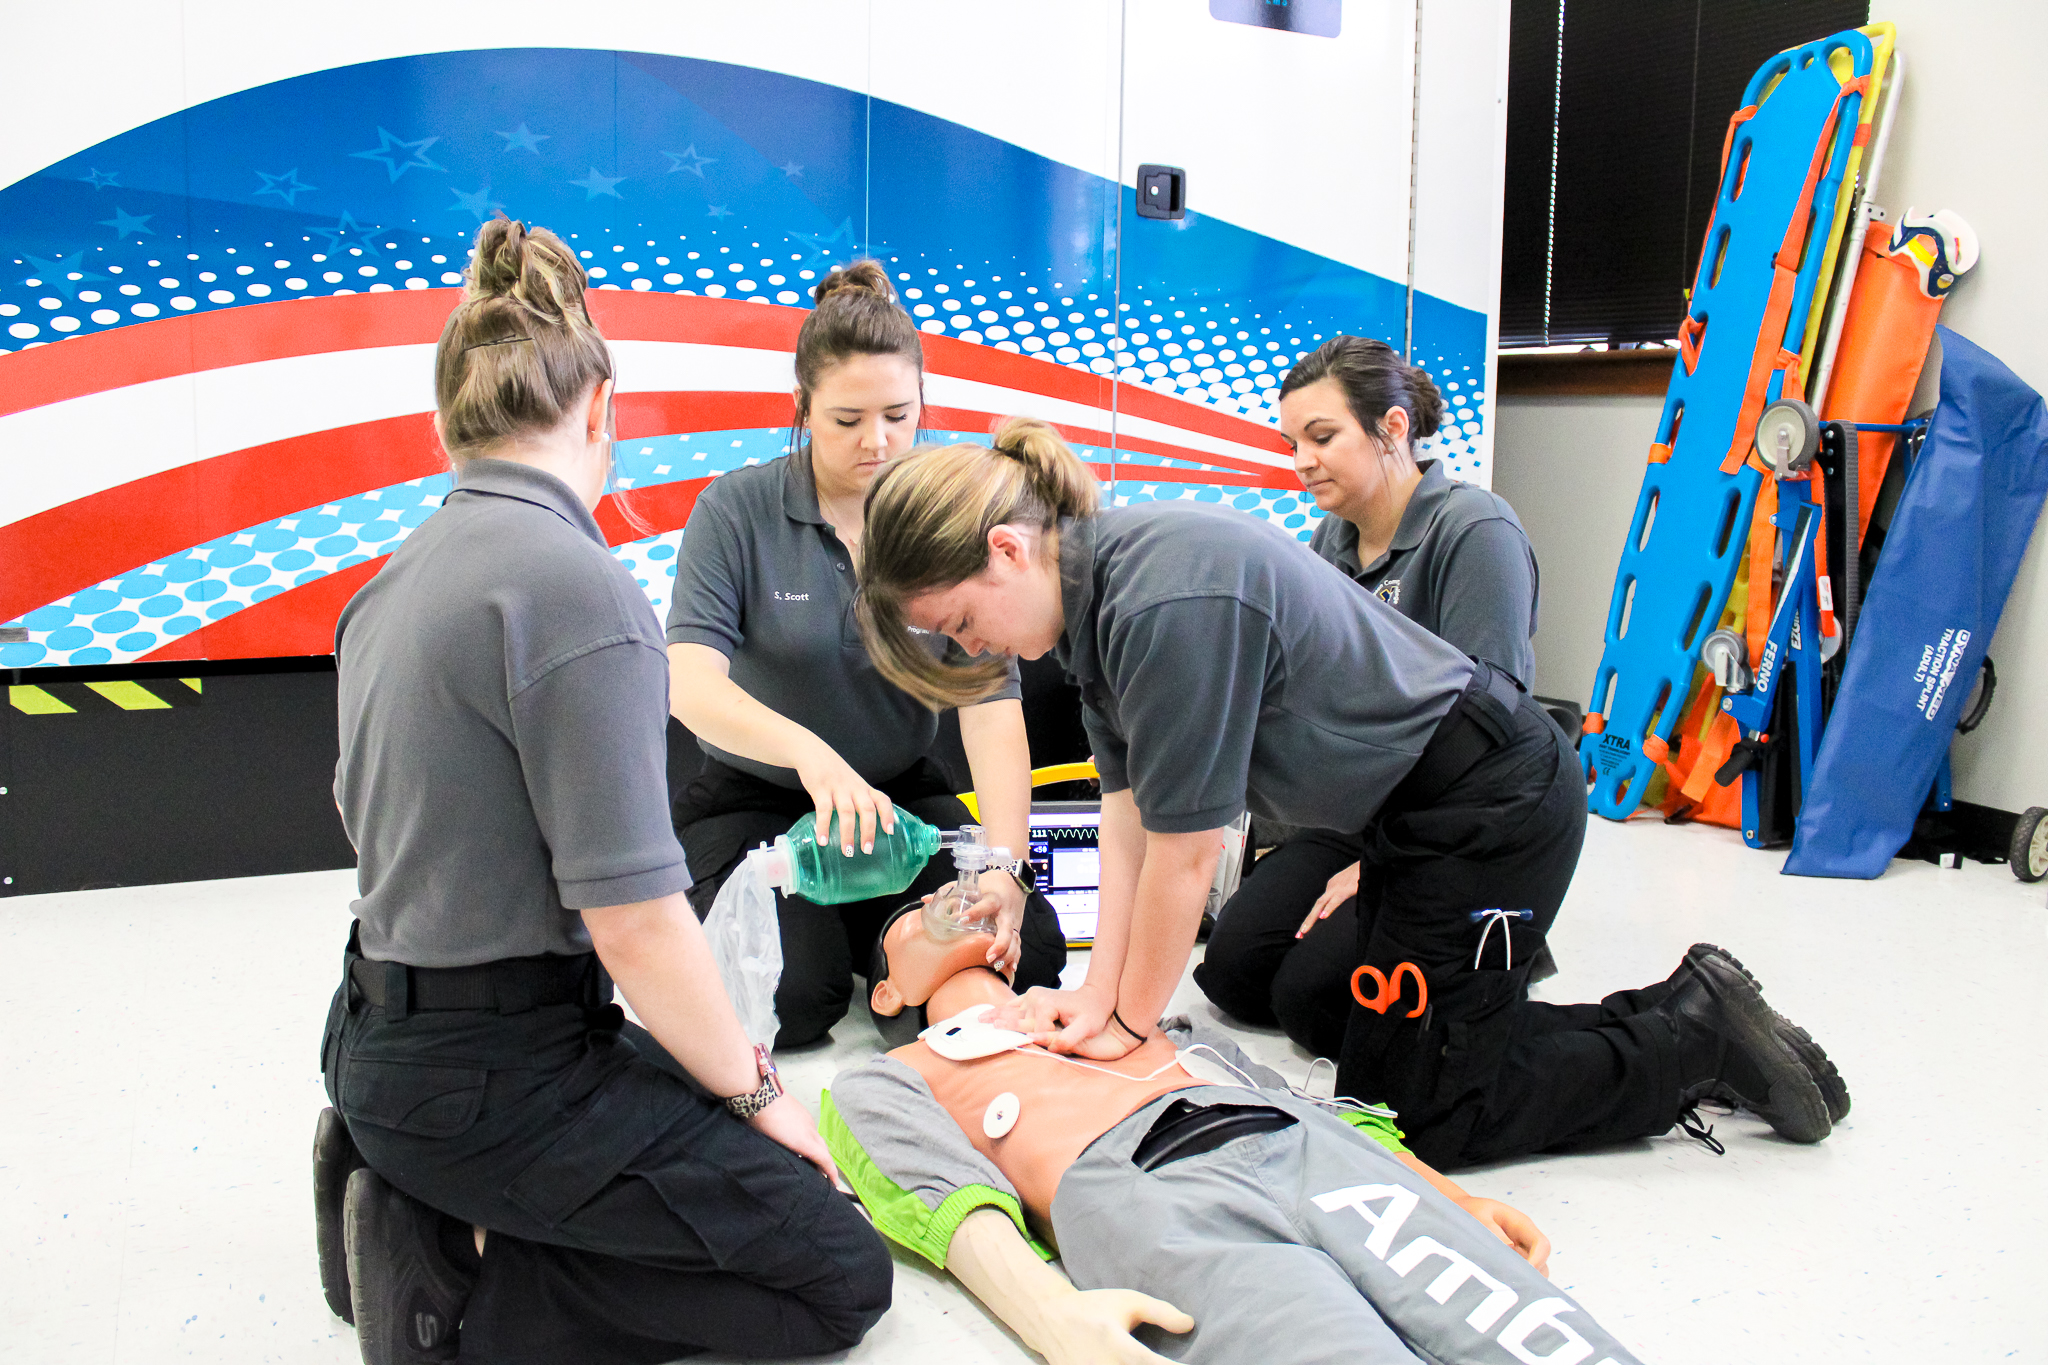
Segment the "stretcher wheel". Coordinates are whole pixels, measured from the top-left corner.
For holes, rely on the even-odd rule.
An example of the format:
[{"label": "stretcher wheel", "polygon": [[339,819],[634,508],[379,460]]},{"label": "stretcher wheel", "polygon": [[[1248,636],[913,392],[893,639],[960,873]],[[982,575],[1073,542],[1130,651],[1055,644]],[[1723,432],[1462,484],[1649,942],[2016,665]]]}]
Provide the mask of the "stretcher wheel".
[{"label": "stretcher wheel", "polygon": [[1757,422],[1756,446],[1766,463],[1770,465],[1781,480],[1806,471],[1819,449],[1820,441],[1819,419],[1812,407],[1803,402],[1792,399],[1781,399],[1767,407]]},{"label": "stretcher wheel", "polygon": [[2048,875],[2048,807],[2031,807],[2021,814],[2015,824],[2008,851],[2009,864],[2016,878],[2024,883],[2035,883]]}]

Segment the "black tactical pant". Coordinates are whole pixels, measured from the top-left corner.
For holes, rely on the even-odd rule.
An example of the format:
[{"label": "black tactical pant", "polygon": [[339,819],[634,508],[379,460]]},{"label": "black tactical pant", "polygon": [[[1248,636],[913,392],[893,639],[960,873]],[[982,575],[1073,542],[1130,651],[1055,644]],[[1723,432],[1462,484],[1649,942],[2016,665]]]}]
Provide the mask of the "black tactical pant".
[{"label": "black tactical pant", "polygon": [[[1403,975],[1400,996],[1381,1013],[1353,1002],[1339,1061],[1340,1090],[1395,1107],[1415,1154],[1442,1169],[1543,1151],[1590,1146],[1662,1133],[1679,1115],[1680,1080],[1675,1034],[1650,1008],[1659,990],[1621,993],[1597,1005],[1555,1006],[1526,999],[1529,977],[1576,867],[1587,820],[1584,779],[1569,741],[1533,699],[1522,695],[1513,711],[1492,716],[1499,737],[1488,753],[1424,804],[1391,801],[1364,836],[1355,961],[1389,978],[1406,962],[1428,979],[1428,1007],[1411,1019],[1419,997],[1411,975]],[[1487,936],[1489,909],[1533,913],[1496,922]],[[1360,982],[1368,999],[1380,993],[1369,975]]]},{"label": "black tactical pant", "polygon": [[322,1056],[328,1094],[370,1167],[398,1189],[456,1219],[489,1230],[480,1272],[461,1324],[461,1359],[498,1365],[650,1365],[706,1350],[752,1357],[799,1356],[844,1349],[858,1342],[890,1305],[894,1264],[871,1225],[811,1165],[730,1115],[615,1006],[550,1005],[510,1015],[486,1009],[419,1012],[397,1017],[350,996],[345,984],[331,1011]]},{"label": "black tactical pant", "polygon": [[[775,999],[779,1048],[815,1042],[845,1015],[851,1002],[853,974],[867,974],[876,937],[890,913],[954,880],[951,858],[941,852],[901,894],[823,907],[797,897],[775,896],[784,966]],[[797,818],[816,811],[809,795],[709,760],[674,805],[674,823],[695,882],[688,895],[700,918],[708,914],[718,891],[747,851],[786,833]],[[1057,987],[1066,959],[1065,939],[1050,904],[1036,892],[1027,895],[1015,987],[1020,993],[1032,986]],[[973,819],[935,765],[927,761],[878,786],[895,804],[940,829],[953,829]]]}]

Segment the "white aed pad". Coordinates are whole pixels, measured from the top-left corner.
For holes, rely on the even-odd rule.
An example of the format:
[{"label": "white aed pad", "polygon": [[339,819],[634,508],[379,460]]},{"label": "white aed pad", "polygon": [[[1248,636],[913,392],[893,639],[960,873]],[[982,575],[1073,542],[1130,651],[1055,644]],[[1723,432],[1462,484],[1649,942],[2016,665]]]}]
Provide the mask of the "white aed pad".
[{"label": "white aed pad", "polygon": [[1027,1034],[994,1026],[985,1020],[995,1006],[983,1003],[930,1026],[919,1034],[919,1038],[940,1057],[955,1061],[970,1061],[1016,1050],[1029,1044],[1031,1038]]},{"label": "white aed pad", "polygon": [[992,1099],[985,1112],[982,1125],[984,1134],[992,1140],[1001,1139],[1013,1129],[1021,1114],[1021,1101],[1014,1093],[1005,1092]]}]

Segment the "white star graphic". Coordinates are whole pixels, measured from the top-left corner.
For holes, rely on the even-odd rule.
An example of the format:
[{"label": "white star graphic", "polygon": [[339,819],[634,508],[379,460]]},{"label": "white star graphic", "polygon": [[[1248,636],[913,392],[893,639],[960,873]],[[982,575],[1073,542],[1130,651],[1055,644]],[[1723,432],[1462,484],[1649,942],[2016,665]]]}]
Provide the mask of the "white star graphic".
[{"label": "white star graphic", "polygon": [[465,211],[473,214],[479,224],[492,217],[493,213],[504,208],[503,204],[490,199],[490,186],[487,182],[476,191],[467,193],[450,187],[456,202],[448,207],[448,211]]},{"label": "white star graphic", "polygon": [[608,177],[601,174],[596,168],[592,167],[584,179],[566,182],[586,190],[586,202],[597,197],[601,194],[616,198],[623,198],[614,187],[626,177]]},{"label": "white star graphic", "polygon": [[134,216],[117,207],[114,218],[109,220],[99,220],[99,225],[109,226],[115,229],[118,239],[124,239],[131,231],[139,237],[146,233],[154,235],[155,230],[147,227],[147,222],[156,215],[146,215]]},{"label": "white star graphic", "polygon": [[426,154],[426,150],[441,139],[437,136],[411,141],[401,140],[381,126],[377,129],[380,140],[380,148],[347,154],[353,158],[379,161],[386,165],[391,182],[397,181],[406,170],[417,168],[445,172],[445,167],[432,161]]},{"label": "white star graphic", "polygon": [[669,157],[672,163],[669,173],[681,171],[693,174],[703,180],[704,176],[703,166],[715,164],[718,159],[701,156],[692,143],[685,151],[678,153],[665,151],[663,154]]},{"label": "white star graphic", "polygon": [[503,150],[507,152],[522,150],[540,154],[539,142],[548,139],[553,135],[533,133],[526,124],[522,121],[516,130],[508,131],[499,130],[495,134],[506,139],[508,143]]},{"label": "white star graphic", "polygon": [[288,207],[295,207],[295,201],[298,194],[314,191],[317,187],[304,184],[298,180],[297,167],[279,175],[273,175],[258,171],[254,173],[263,181],[262,187],[254,192],[256,197],[273,194],[284,201]]}]

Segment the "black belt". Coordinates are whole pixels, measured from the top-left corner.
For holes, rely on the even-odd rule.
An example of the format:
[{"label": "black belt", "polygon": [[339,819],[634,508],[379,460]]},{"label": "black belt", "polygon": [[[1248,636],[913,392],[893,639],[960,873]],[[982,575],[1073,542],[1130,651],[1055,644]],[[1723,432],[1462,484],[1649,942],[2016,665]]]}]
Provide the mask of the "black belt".
[{"label": "black belt", "polygon": [[491,1010],[510,1015],[545,1006],[572,1004],[595,1007],[611,1002],[612,983],[593,953],[572,956],[548,955],[504,960],[460,968],[421,968],[397,962],[370,960],[351,953],[347,962],[352,1004],[365,1001],[397,1019],[416,1011]]},{"label": "black belt", "polygon": [[1514,716],[1527,694],[1512,676],[1476,659],[1473,676],[1430,738],[1420,758],[1383,804],[1382,815],[1428,807],[1488,754],[1511,743],[1515,733]]}]

